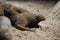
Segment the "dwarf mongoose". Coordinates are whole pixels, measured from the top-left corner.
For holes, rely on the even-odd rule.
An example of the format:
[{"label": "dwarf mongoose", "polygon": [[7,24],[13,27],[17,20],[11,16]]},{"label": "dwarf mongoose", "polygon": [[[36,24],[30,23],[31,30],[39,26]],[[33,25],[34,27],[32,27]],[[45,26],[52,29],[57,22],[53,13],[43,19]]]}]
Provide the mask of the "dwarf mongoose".
[{"label": "dwarf mongoose", "polygon": [[32,22],[37,25],[39,21],[41,21],[45,19],[46,18],[42,17],[32,14],[27,11],[24,10],[26,9],[20,9],[16,7],[14,7],[10,4],[7,4],[5,7],[5,13],[4,13],[6,17],[7,15],[8,19],[9,17],[13,25],[19,28],[20,29],[27,30],[31,30],[28,28],[26,28],[27,25],[31,23],[32,25]]}]

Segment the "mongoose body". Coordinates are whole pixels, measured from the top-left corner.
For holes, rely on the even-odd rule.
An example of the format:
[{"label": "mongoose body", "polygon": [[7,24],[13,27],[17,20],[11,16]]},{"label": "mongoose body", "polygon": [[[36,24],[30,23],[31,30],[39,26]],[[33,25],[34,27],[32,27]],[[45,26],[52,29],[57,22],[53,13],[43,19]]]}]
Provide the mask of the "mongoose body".
[{"label": "mongoose body", "polygon": [[13,32],[12,28],[11,23],[9,19],[10,18],[8,18],[4,16],[0,16],[0,40],[4,40],[4,38],[7,40],[12,40],[12,30]]},{"label": "mongoose body", "polygon": [[[25,30],[29,30],[30,32],[30,29],[25,27],[28,25],[29,28],[29,24],[31,24],[33,29],[33,27],[37,27],[39,22],[42,21],[44,21],[46,19],[42,16],[34,15],[30,13],[26,13],[28,12],[20,14],[12,15],[10,17],[10,21],[11,19],[12,24],[20,29]],[[33,31],[32,29],[31,31]]]}]

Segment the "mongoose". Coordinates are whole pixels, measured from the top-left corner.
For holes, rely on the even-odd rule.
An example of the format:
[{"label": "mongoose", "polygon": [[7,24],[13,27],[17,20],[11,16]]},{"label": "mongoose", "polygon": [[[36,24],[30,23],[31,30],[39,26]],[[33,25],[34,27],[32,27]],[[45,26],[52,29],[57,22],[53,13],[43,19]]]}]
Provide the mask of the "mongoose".
[{"label": "mongoose", "polygon": [[32,15],[34,14],[27,13],[24,13],[20,14],[12,15],[9,17],[13,25],[19,28],[20,29],[32,31],[34,30],[29,30],[31,29],[25,27],[29,24],[34,24],[35,26],[40,22],[38,21],[42,21],[46,19],[44,17],[36,16]]},{"label": "mongoose", "polygon": [[[31,30],[28,28],[26,28],[27,25],[31,23],[32,24],[33,23],[37,25],[39,21],[41,21],[45,19],[44,17],[37,16],[30,13],[24,9],[20,9],[16,7],[14,7],[10,4],[7,4],[5,7],[5,13],[4,13],[6,17],[7,15],[8,19],[9,17],[13,25],[19,28],[20,29],[27,30]],[[32,29],[31,31],[33,31]],[[41,20],[41,18],[42,18],[42,19]],[[35,22],[35,20],[36,20],[36,21]]]},{"label": "mongoose", "polygon": [[8,40],[12,40],[12,30],[13,32],[12,28],[11,23],[9,19],[10,18],[8,18],[4,16],[0,16],[0,40],[6,40],[4,39]]}]

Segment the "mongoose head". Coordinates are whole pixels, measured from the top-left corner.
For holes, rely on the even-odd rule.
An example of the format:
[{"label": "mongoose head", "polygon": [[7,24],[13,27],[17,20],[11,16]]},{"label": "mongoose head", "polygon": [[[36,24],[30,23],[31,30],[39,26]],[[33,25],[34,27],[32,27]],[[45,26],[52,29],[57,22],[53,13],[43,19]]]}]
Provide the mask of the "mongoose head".
[{"label": "mongoose head", "polygon": [[36,20],[37,23],[41,21],[44,21],[46,19],[42,16],[36,16],[35,20]]}]

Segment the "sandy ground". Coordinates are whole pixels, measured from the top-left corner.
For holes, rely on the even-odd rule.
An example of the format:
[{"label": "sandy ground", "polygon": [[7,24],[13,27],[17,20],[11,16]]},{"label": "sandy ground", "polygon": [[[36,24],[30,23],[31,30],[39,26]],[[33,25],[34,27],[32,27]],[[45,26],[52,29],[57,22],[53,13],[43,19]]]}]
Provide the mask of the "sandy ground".
[{"label": "sandy ground", "polygon": [[[14,40],[60,40],[60,34],[59,30],[60,32],[60,27],[56,28],[57,27],[50,28],[47,30],[43,31],[39,28],[34,29],[37,31],[33,32],[27,31],[22,31],[17,29],[13,27]],[[25,1],[22,1],[18,2],[8,2],[11,3],[15,6],[23,8],[28,9],[29,12],[30,10],[30,12],[38,15],[42,14],[43,16],[47,16],[48,14],[54,6],[55,4],[55,2],[47,2],[49,1],[45,2],[47,1],[34,2],[30,1],[29,3],[29,1],[23,2]],[[58,29],[58,30],[57,31],[57,29]]]}]

